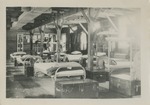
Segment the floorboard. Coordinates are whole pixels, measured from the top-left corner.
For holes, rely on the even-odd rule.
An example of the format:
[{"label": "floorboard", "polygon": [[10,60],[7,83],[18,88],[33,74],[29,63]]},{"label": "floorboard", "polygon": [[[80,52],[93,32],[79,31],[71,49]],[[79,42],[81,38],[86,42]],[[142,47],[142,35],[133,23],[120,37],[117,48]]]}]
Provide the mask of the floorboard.
[{"label": "floorboard", "polygon": [[[28,77],[24,75],[24,67],[22,66],[14,67],[14,66],[13,62],[8,61],[7,63],[6,80],[6,98],[55,98],[54,88],[55,88],[54,84],[54,80],[51,78],[46,76],[44,77]],[[105,99],[103,98],[129,98],[121,94],[115,92],[109,91],[109,82],[105,82],[103,83],[99,83],[99,98]]]}]

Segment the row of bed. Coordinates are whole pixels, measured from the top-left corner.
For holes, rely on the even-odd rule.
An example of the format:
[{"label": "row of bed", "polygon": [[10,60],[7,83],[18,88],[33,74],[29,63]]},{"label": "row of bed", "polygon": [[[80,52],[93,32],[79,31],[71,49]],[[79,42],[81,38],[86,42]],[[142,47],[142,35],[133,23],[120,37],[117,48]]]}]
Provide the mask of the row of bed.
[{"label": "row of bed", "polygon": [[[60,53],[60,56],[61,60],[62,60],[66,61],[67,58],[67,62],[59,62],[60,63],[54,62],[43,62],[35,63],[34,65],[34,69],[35,73],[43,73],[49,76],[50,76],[54,75],[56,70],[61,68],[66,68],[66,71],[60,72],[59,73],[59,77],[60,75],[64,76],[68,76],[66,75],[70,76],[85,75],[85,69],[80,62],[81,59],[84,58],[86,59],[86,65],[87,63],[88,56],[86,55],[82,55],[82,53],[78,51],[76,51],[70,54]],[[108,62],[108,57],[104,54],[106,53],[99,53],[98,57],[102,57],[102,58],[105,63],[104,62],[105,66],[105,70],[109,72],[111,72],[118,69],[120,70],[123,69],[129,69],[132,63],[129,61],[125,59],[110,59],[109,65]],[[96,66],[96,58],[93,62],[95,63]],[[98,64],[97,66],[99,66]]]},{"label": "row of bed", "polygon": [[[81,72],[82,76],[84,74],[83,72],[87,66],[88,60],[88,55],[84,55],[79,51],[75,51],[70,54],[62,53],[60,53],[60,56],[61,62],[57,63],[56,61],[55,63],[57,56],[57,54],[52,55],[51,58],[51,62],[35,62],[34,65],[34,69],[35,73],[40,73],[38,72],[51,76],[54,70],[55,71],[57,70],[55,69],[67,67],[73,68],[71,67],[79,67],[81,68],[80,71],[75,69],[72,69],[75,71],[71,71],[71,69],[68,69],[68,72],[64,72],[66,73],[72,73],[72,75],[80,74]],[[109,64],[108,62],[108,58],[105,53],[101,52],[98,52],[100,53],[96,53],[98,54],[92,58],[94,58],[93,61],[94,66],[99,67],[99,66],[103,66],[103,65],[99,64],[99,60],[104,63],[105,70],[109,72],[111,72],[118,69],[120,70],[125,69],[129,69],[132,64],[129,60],[125,59],[119,59],[113,58],[109,59]],[[17,61],[19,57],[20,58],[19,56],[17,59]],[[84,63],[83,61],[84,59]],[[69,75],[71,74],[67,74]]]},{"label": "row of bed", "polygon": [[[55,92],[56,96],[60,96],[56,94],[59,93],[57,90],[59,90],[57,84],[59,82],[63,81],[62,83],[75,84],[79,82],[84,82],[82,83],[83,85],[87,79],[88,80],[95,80],[96,78],[97,83],[103,82],[109,80],[109,86],[110,90],[118,92],[124,94],[128,96],[131,96],[137,92],[133,93],[132,93],[131,89],[136,90],[134,89],[136,85],[134,87],[132,86],[133,82],[130,79],[130,68],[132,64],[129,60],[121,58],[108,58],[106,54],[104,53],[98,53],[96,57],[95,55],[93,58],[93,62],[94,66],[102,66],[98,64],[99,60],[103,61],[105,63],[103,63],[105,68],[103,69],[99,69],[97,70],[102,71],[100,74],[96,74],[94,78],[92,76],[91,78],[87,68],[88,59],[88,55],[82,55],[82,53],[78,51],[74,51],[76,52],[70,53],[72,54],[60,53],[60,59],[63,60],[59,62],[55,62],[55,60],[51,62],[35,62],[33,66],[34,70],[34,76],[35,76],[39,77],[42,73],[44,77],[46,75],[51,78],[54,79],[56,88],[55,87]],[[85,60],[86,66],[83,66],[82,62],[80,61],[84,59]],[[84,81],[74,81],[80,79],[86,80]],[[57,54],[53,54],[55,55],[52,57],[56,57],[57,59]],[[105,74],[104,79],[105,77],[104,81],[100,79],[103,79],[103,74],[104,76]],[[75,85],[71,85],[72,89],[74,86]],[[97,81],[97,76],[99,78],[98,80]],[[106,71],[104,74],[103,70],[104,71]],[[107,77],[108,76],[109,79],[107,79]],[[68,83],[68,79],[70,82]],[[138,85],[139,87],[139,83],[138,81]],[[57,79],[61,78],[60,79],[60,80]],[[79,78],[78,79],[74,79],[77,78]],[[90,96],[89,94],[88,97]],[[69,97],[71,96],[66,96]]]}]

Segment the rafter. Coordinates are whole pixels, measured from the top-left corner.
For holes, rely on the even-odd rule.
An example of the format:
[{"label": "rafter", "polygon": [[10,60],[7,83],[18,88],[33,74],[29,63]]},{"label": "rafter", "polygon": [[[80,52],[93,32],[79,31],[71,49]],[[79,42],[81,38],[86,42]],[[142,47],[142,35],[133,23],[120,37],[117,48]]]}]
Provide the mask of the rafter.
[{"label": "rafter", "polygon": [[88,32],[84,26],[80,23],[79,24],[86,34],[88,35]]},{"label": "rafter", "polygon": [[19,16],[18,21],[13,23],[12,25],[12,29],[18,29],[22,28],[22,26],[26,25],[28,23],[38,16],[40,15],[45,11],[49,9],[50,8],[38,8],[34,7],[36,8],[32,8],[32,10],[27,12],[24,12]]}]

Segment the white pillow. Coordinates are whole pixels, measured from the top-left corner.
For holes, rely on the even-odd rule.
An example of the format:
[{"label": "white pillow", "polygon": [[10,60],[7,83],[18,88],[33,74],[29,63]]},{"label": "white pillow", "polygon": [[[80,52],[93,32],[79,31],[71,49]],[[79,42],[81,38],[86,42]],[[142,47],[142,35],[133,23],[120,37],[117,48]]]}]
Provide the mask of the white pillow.
[{"label": "white pillow", "polygon": [[70,53],[73,55],[81,55],[83,54],[79,51],[74,51]]}]

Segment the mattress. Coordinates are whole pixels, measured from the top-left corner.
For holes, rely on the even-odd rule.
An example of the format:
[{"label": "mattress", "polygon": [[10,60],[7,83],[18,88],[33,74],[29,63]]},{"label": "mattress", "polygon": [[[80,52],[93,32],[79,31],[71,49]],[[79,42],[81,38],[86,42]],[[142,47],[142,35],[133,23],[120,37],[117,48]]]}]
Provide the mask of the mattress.
[{"label": "mattress", "polygon": [[[108,57],[103,56],[105,57],[101,58],[104,60],[106,69],[107,71],[110,66],[110,69],[114,69],[127,68],[131,68],[129,67],[133,64],[131,62],[125,59],[121,59],[111,58],[112,59],[110,60],[115,62],[111,62],[109,66],[108,63]],[[97,63],[97,61],[95,60],[93,62],[95,66]],[[86,62],[87,64],[87,61]]]},{"label": "mattress", "polygon": [[[61,61],[63,61],[66,55],[66,53],[60,53],[60,57],[59,55]],[[55,53],[54,55],[54,59],[56,62],[57,54],[58,53]]]},{"label": "mattress", "polygon": [[[55,62],[51,62],[49,63],[36,63],[34,64],[34,68],[35,72],[41,72],[50,76],[55,73],[55,72],[58,68],[69,67],[83,67],[81,65],[75,62],[61,62],[59,63]],[[77,75],[81,74],[82,76],[83,72],[83,69],[82,71],[80,70],[76,70],[74,71],[69,72],[65,71],[60,73],[59,75],[66,75],[67,72],[69,76],[70,75],[72,75],[70,73],[74,74],[74,72],[76,76]]]},{"label": "mattress", "polygon": [[64,76],[62,77],[67,76],[69,77],[70,76],[75,76],[84,75],[84,71],[81,69],[79,70],[68,71],[60,72],[59,72],[55,75],[58,77]]},{"label": "mattress", "polygon": [[41,72],[45,74],[47,74],[47,69],[51,68],[49,67],[54,67],[55,65],[55,63],[35,63],[34,66],[34,71],[37,72]]},{"label": "mattress", "polygon": [[[100,57],[105,57],[106,55],[106,53],[100,52],[98,52],[96,56],[93,56],[93,58]],[[88,59],[88,55],[82,55],[82,58],[84,58]]]},{"label": "mattress", "polygon": [[133,64],[129,61],[125,60],[113,60],[117,63],[115,64],[110,64],[109,66],[107,62],[105,65],[106,68],[110,67],[110,69],[114,69],[125,68],[131,68],[129,67]]}]

